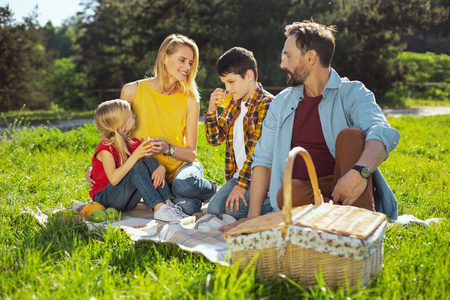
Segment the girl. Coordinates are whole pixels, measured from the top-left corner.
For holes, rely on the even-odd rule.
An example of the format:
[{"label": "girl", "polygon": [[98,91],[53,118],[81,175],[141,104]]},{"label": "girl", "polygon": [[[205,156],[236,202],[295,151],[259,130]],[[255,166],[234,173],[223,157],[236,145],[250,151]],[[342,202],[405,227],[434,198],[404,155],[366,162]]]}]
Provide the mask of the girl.
[{"label": "girl", "polygon": [[199,55],[197,46],[194,41],[182,35],[172,34],[164,40],[159,50],[154,70],[155,77],[125,84],[121,92],[121,99],[128,101],[137,117],[136,129],[131,132],[132,136],[139,138],[152,136],[151,143],[151,150],[155,159],[167,169],[166,179],[171,186],[173,192],[176,197],[173,201],[183,208],[185,213],[191,215],[201,210],[202,202],[207,202],[215,193],[217,188],[216,183],[203,178],[203,167],[196,159],[199,111],[199,97],[195,79],[197,72]]},{"label": "girl", "polygon": [[135,208],[141,198],[154,212],[154,218],[163,221],[170,221],[182,218],[186,216],[179,207],[171,202],[174,197],[164,180],[165,174],[165,168],[152,157],[152,150],[150,145],[142,143],[137,139],[129,136],[129,132],[135,128],[135,117],[128,102],[121,100],[110,100],[100,104],[95,113],[94,120],[99,133],[103,136],[92,159],[92,179],[96,182],[89,194],[93,200],[107,207],[113,207],[121,211],[127,211]]}]

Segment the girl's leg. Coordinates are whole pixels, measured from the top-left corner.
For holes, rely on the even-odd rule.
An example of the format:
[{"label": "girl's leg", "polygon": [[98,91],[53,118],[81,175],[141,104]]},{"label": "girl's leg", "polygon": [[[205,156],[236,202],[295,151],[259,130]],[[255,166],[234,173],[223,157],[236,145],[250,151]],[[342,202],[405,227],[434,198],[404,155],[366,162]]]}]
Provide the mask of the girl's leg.
[{"label": "girl's leg", "polygon": [[[153,209],[153,207],[159,203],[164,203],[164,199],[153,186],[149,171],[146,166],[142,161],[138,161],[123,179],[115,186],[109,184],[101,191],[94,196],[94,201],[100,202],[102,204],[106,207],[113,207],[121,211],[132,206],[135,207],[139,201],[135,201],[141,197],[142,197],[146,205]],[[133,201],[133,203],[129,205],[129,201]]]},{"label": "girl's leg", "polygon": [[[160,194],[164,201],[169,200],[173,200],[175,197],[171,191],[169,186],[166,181],[164,187],[161,187],[161,186],[157,188],[158,193]],[[155,170],[159,167],[159,163],[158,162],[155,158],[151,157],[147,158],[146,157],[143,161],[149,172],[151,176]]]}]

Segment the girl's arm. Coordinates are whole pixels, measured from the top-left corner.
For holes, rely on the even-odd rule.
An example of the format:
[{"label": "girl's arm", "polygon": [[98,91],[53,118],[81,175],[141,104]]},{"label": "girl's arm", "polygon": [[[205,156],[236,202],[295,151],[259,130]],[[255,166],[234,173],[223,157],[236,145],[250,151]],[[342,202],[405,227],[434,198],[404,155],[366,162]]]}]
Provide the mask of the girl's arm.
[{"label": "girl's arm", "polygon": [[152,146],[148,145],[140,144],[132,154],[121,166],[117,168],[114,159],[113,155],[109,152],[105,150],[100,151],[97,155],[97,159],[101,161],[106,174],[110,183],[115,186],[125,177],[134,165],[140,158],[149,156],[151,153],[151,147]]}]

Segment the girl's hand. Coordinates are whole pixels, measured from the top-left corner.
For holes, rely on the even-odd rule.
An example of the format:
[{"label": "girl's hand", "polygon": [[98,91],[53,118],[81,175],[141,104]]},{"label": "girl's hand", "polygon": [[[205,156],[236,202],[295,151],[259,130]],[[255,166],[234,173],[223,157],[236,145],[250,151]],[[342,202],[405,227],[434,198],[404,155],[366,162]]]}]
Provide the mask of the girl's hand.
[{"label": "girl's hand", "polygon": [[153,153],[152,154],[152,149],[150,143],[141,143],[132,154],[129,158],[133,157],[137,160],[143,158],[151,156]]},{"label": "girl's hand", "polygon": [[223,103],[223,99],[225,98],[225,94],[224,90],[220,88],[216,88],[210,96],[210,100],[208,109],[208,113],[211,114],[215,113],[216,112],[218,107]]},{"label": "girl's hand", "polygon": [[169,144],[165,142],[162,138],[151,138],[151,149],[153,153],[157,153],[168,154],[169,152]]},{"label": "girl's hand", "polygon": [[162,165],[160,165],[152,174],[151,179],[153,183],[154,188],[156,189],[161,186],[161,188],[164,188],[165,184],[165,176],[166,170],[164,166]]}]

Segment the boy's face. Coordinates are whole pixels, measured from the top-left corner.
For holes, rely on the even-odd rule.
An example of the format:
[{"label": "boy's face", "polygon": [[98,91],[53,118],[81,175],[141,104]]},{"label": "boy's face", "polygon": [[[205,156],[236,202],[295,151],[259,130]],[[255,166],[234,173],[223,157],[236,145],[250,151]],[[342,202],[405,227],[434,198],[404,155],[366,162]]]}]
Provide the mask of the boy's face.
[{"label": "boy's face", "polygon": [[225,85],[226,90],[232,95],[233,99],[240,99],[242,98],[244,102],[247,101],[254,91],[256,84],[252,70],[248,70],[243,78],[238,74],[230,73],[220,78]]}]

